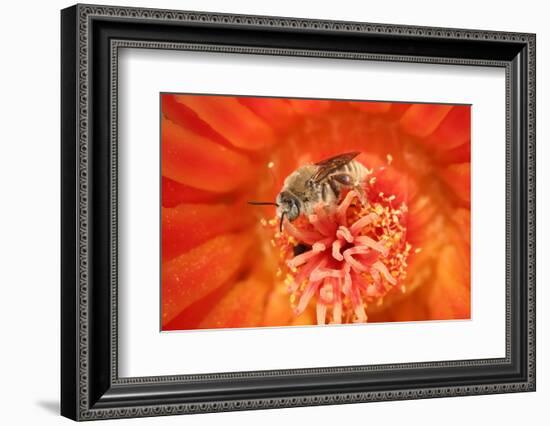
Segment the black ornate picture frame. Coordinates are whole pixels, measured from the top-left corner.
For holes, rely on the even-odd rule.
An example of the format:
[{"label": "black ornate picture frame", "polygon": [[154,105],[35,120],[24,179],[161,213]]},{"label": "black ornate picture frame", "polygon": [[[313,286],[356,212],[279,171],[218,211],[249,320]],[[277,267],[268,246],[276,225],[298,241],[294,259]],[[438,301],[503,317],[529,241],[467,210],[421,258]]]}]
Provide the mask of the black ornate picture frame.
[{"label": "black ornate picture frame", "polygon": [[[76,5],[61,12],[62,86],[62,185],[61,371],[61,414],[75,420],[84,420],[334,404],[527,391],[535,391],[535,34],[297,19],[85,5]],[[505,358],[418,363],[353,366],[329,366],[325,368],[150,377],[120,378],[118,374],[117,269],[117,123],[118,51],[122,47],[189,50],[288,56],[501,67],[506,72],[506,203],[506,327],[506,354]]]}]

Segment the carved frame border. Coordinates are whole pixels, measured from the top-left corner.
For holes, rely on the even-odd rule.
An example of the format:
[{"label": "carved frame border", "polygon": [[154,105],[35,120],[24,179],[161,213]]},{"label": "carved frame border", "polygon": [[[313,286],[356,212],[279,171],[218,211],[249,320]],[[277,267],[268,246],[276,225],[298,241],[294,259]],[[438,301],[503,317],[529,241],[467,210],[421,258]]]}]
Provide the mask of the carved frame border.
[{"label": "carved frame border", "polygon": [[[77,304],[76,309],[78,353],[76,390],[78,394],[77,399],[76,419],[85,420],[119,417],[130,417],[285,407],[454,396],[535,390],[535,90],[535,38],[532,34],[346,22],[258,16],[84,5],[77,5],[78,34],[77,51],[77,148],[76,171],[78,192],[77,197]],[[528,105],[527,126],[527,220],[528,237],[527,254],[528,296],[527,381],[475,386],[452,386],[445,388],[406,389],[394,391],[343,393],[294,397],[278,397],[198,403],[181,403],[122,408],[91,408],[88,385],[89,377],[89,300],[88,296],[89,258],[89,120],[89,89],[90,21],[97,17],[132,19],[149,22],[166,21],[231,25],[274,28],[297,28],[307,30],[410,35],[415,37],[476,40],[496,40],[523,43],[527,46],[527,101]],[[406,62],[423,62],[506,67],[507,150],[506,181],[507,206],[506,313],[506,359],[495,359],[373,366],[254,372],[191,376],[168,376],[137,378],[119,378],[117,371],[117,268],[116,264],[117,252],[117,174],[116,125],[111,126],[111,158],[113,166],[111,170],[111,233],[111,283],[113,291],[111,301],[111,336],[112,340],[111,379],[113,384],[141,384],[279,375],[301,375],[313,373],[328,373],[350,369],[354,371],[459,365],[477,365],[508,362],[510,358],[510,255],[510,222],[511,190],[510,171],[511,163],[509,118],[511,113],[510,99],[511,85],[509,64],[505,62],[449,58],[435,58],[287,49],[255,48],[191,44],[151,42],[136,40],[111,40],[111,123],[116,123],[117,111],[117,86],[118,48],[144,48],[213,51],[275,55],[290,55]]]}]

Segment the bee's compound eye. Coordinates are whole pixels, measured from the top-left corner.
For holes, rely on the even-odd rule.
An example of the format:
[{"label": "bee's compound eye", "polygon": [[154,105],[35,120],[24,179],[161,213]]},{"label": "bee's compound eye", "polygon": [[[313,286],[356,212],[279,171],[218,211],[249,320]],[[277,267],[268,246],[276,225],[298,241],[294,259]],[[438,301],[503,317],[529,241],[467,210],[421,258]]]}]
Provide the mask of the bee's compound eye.
[{"label": "bee's compound eye", "polygon": [[288,192],[284,191],[278,195],[278,199],[280,204],[289,204],[290,200],[291,202],[291,197],[290,197]]},{"label": "bee's compound eye", "polygon": [[288,215],[290,220],[294,220],[295,219],[299,216],[300,212],[300,210],[298,202],[296,199],[291,199],[289,205]]}]

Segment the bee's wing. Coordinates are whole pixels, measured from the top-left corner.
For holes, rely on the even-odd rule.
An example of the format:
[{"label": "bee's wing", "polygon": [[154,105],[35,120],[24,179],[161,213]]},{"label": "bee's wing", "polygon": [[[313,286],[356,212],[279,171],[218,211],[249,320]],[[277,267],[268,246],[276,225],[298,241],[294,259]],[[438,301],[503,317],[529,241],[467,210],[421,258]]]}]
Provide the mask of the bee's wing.
[{"label": "bee's wing", "polygon": [[351,152],[342,154],[323,160],[314,164],[319,167],[309,180],[313,182],[318,183],[324,179],[334,171],[335,171],[352,161],[360,152]]}]

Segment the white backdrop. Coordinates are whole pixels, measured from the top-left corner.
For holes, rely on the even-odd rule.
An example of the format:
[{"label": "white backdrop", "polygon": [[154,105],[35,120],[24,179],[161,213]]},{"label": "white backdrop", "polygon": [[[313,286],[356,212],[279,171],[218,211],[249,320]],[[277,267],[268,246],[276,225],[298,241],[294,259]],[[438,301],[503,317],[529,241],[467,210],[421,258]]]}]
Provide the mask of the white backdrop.
[{"label": "white backdrop", "polygon": [[[58,417],[59,365],[59,9],[72,3],[65,1],[53,0],[48,2],[30,1],[3,5],[2,46],[2,60],[0,84],[1,126],[0,180],[2,201],[0,212],[0,280],[2,291],[0,299],[0,321],[3,340],[0,353],[0,391],[2,424],[68,424],[68,420]],[[453,425],[476,424],[482,418],[501,425],[516,425],[539,416],[547,416],[547,402],[550,398],[550,370],[547,366],[550,321],[547,283],[550,271],[547,259],[550,255],[548,226],[542,219],[550,216],[550,198],[542,189],[550,185],[550,172],[546,165],[550,159],[550,150],[543,142],[550,137],[550,128],[543,118],[550,114],[548,83],[543,77],[550,75],[550,32],[545,17],[548,13],[540,1],[464,1],[442,5],[439,1],[358,2],[351,0],[332,2],[281,0],[258,1],[246,0],[158,0],[102,1],[107,4],[124,4],[138,6],[380,22],[533,32],[537,32],[538,100],[538,250],[538,389],[537,393],[293,409],[149,419],[121,420],[121,424],[186,424],[195,425],[234,424],[276,424],[314,421],[320,425],[352,421],[373,424],[398,424]]]},{"label": "white backdrop", "polygon": [[[119,56],[119,185],[122,196],[119,205],[119,349],[120,373],[123,377],[316,367],[505,357],[505,352],[505,207],[505,74],[503,69],[483,67],[348,61],[307,58],[287,58],[252,55],[247,56],[212,53],[124,49]],[[471,269],[472,315],[470,320],[374,324],[347,326],[218,330],[201,330],[159,333],[160,307],[158,281],[160,266],[157,262],[160,242],[158,209],[160,169],[158,96],[161,91],[274,96],[291,96],[459,103],[472,105],[472,265]],[[224,347],[223,358],[216,350]],[[503,213],[495,217],[495,210]]]}]

